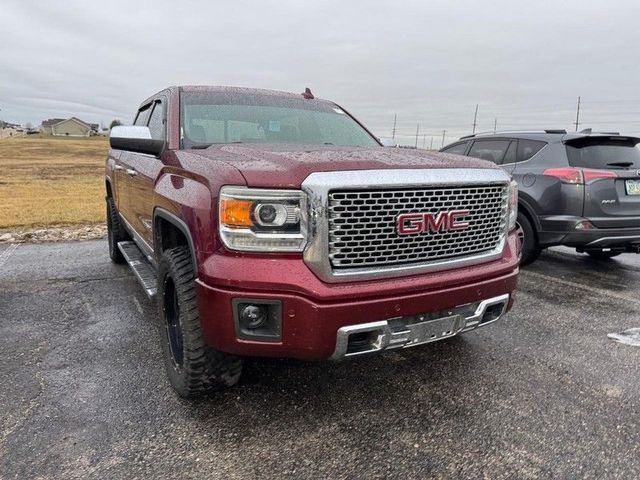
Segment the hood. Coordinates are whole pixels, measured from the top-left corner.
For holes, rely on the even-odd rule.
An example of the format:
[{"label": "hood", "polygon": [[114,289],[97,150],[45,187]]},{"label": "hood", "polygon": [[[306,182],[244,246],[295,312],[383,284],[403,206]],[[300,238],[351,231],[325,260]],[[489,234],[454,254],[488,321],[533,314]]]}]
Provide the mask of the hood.
[{"label": "hood", "polygon": [[351,147],[257,144],[250,145],[215,145],[203,150],[185,151],[216,161],[221,161],[234,166],[245,178],[249,187],[283,187],[298,188],[310,173],[323,171],[341,171],[375,169],[406,169],[481,168],[498,169],[493,163],[477,159],[450,154],[407,149],[375,147],[371,148]]}]

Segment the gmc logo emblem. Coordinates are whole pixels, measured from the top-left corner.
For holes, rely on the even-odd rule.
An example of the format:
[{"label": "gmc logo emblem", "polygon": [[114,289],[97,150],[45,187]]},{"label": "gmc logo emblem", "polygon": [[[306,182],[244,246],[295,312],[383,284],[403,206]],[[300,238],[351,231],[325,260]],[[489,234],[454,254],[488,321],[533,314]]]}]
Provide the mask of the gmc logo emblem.
[{"label": "gmc logo emblem", "polygon": [[469,223],[460,221],[460,218],[465,217],[471,213],[467,210],[455,210],[451,211],[442,211],[435,215],[428,213],[410,213],[397,215],[397,233],[400,235],[411,235],[434,232],[433,233],[450,231],[463,230],[469,227]]}]

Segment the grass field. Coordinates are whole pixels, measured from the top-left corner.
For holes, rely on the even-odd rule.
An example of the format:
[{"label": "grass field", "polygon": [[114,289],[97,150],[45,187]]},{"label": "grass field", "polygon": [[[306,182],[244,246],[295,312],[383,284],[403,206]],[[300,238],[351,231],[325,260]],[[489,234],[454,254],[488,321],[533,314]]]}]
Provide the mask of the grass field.
[{"label": "grass field", "polygon": [[16,227],[37,227],[104,222],[104,165],[109,141],[103,137],[77,138],[28,136],[0,140],[0,229],[10,229]]}]

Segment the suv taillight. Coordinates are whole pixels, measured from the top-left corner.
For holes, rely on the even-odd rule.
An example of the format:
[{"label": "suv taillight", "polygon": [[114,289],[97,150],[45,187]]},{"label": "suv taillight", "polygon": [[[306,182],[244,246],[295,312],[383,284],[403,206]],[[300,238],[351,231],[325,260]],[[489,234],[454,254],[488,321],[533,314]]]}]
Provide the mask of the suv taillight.
[{"label": "suv taillight", "polygon": [[559,179],[564,183],[573,184],[589,184],[599,180],[610,178],[616,178],[617,174],[614,172],[606,170],[570,168],[556,168],[546,169],[542,175],[555,177]]}]

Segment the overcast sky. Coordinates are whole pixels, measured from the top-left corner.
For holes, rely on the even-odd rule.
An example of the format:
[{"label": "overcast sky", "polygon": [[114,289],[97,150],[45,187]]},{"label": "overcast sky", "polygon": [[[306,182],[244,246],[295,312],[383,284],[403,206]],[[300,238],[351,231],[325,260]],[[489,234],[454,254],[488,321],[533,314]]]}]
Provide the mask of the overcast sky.
[{"label": "overcast sky", "polygon": [[419,146],[434,136],[434,146],[440,146],[443,129],[447,129],[447,142],[471,131],[475,104],[479,104],[478,131],[493,130],[495,117],[500,129],[547,127],[574,128],[577,95],[583,96],[581,126],[640,133],[640,63],[638,59],[640,3],[636,0],[599,2],[587,1],[493,1],[489,2],[421,1],[301,1],[283,0],[235,1],[46,1],[2,0],[0,11],[0,118],[10,122],[39,124],[45,118],[75,116],[89,122],[109,123],[115,117],[129,123],[140,100],[171,84],[205,84],[248,86],[300,92],[308,85],[316,95],[340,103],[381,136],[391,136],[394,114],[398,115],[397,136],[405,143],[413,145],[417,122],[420,126]]}]

